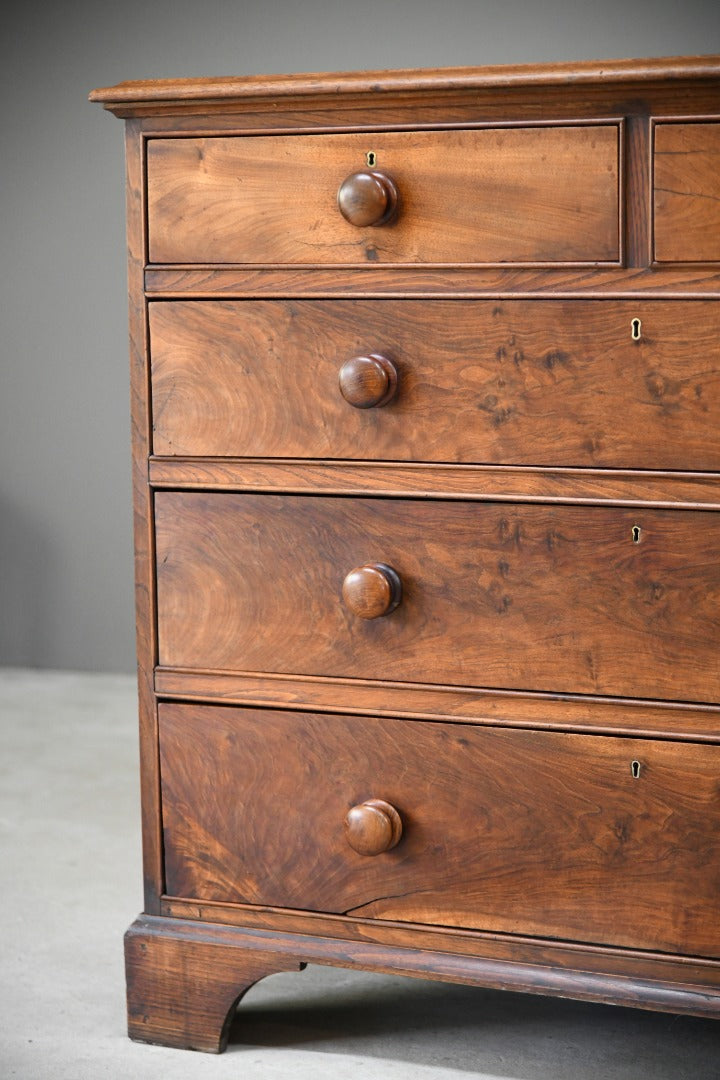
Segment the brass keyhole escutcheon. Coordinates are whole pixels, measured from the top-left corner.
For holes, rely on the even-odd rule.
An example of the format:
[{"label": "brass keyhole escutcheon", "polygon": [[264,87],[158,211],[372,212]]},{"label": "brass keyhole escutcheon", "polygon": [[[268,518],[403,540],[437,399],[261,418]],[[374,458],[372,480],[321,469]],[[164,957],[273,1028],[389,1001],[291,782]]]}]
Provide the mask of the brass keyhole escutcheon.
[{"label": "brass keyhole escutcheon", "polygon": [[632,539],[633,543],[640,543],[642,532],[641,527],[637,525],[632,527]]},{"label": "brass keyhole escutcheon", "polygon": [[368,151],[366,155],[366,162],[367,166],[372,168],[376,166],[377,162],[377,154],[373,151]]},{"label": "brass keyhole escutcheon", "polygon": [[631,773],[633,778],[637,779],[640,777],[641,767],[641,763],[637,760],[633,760],[631,763]]},{"label": "brass keyhole escutcheon", "polygon": [[638,318],[633,318],[631,321],[631,338],[636,341],[641,339],[641,320]]}]

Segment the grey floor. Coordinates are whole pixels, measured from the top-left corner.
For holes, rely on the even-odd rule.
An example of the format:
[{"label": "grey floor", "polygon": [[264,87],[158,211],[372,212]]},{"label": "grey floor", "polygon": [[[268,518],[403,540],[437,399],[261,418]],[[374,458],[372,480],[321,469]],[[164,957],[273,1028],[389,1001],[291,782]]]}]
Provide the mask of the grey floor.
[{"label": "grey floor", "polygon": [[300,974],[278,974],[255,986],[241,1005],[226,1055],[219,1057],[133,1044],[125,1036],[121,934],[141,908],[139,830],[134,683],[127,677],[0,669],[2,890],[0,1033],[0,1078],[69,1080],[210,1078],[349,1080],[460,1080],[461,1076],[520,1080],[720,1080],[720,1023],[315,967]]}]

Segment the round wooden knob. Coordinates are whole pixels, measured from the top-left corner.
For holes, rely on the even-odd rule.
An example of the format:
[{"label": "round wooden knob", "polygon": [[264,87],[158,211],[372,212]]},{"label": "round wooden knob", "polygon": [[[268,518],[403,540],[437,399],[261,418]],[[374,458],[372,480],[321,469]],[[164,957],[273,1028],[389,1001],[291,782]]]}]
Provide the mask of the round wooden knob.
[{"label": "round wooden knob", "polygon": [[348,222],[358,227],[377,226],[385,223],[391,219],[397,208],[398,193],[394,182],[387,176],[379,172],[366,170],[354,173],[347,177],[338,190],[337,201],[341,213]]},{"label": "round wooden knob", "polygon": [[352,358],[343,365],[339,373],[339,384],[342,395],[349,404],[360,409],[384,406],[391,400],[397,390],[397,369],[391,361],[381,355],[371,354]]},{"label": "round wooden knob", "polygon": [[354,569],[345,577],[342,588],[342,596],[347,607],[354,615],[366,619],[372,619],[388,615],[399,605],[402,595],[402,582],[396,571],[384,563],[371,563]]},{"label": "round wooden knob", "polygon": [[371,799],[351,808],[347,813],[344,824],[345,834],[348,843],[358,854],[371,856],[380,854],[394,847],[400,840],[402,833],[402,821],[397,811],[391,804],[379,799]]}]

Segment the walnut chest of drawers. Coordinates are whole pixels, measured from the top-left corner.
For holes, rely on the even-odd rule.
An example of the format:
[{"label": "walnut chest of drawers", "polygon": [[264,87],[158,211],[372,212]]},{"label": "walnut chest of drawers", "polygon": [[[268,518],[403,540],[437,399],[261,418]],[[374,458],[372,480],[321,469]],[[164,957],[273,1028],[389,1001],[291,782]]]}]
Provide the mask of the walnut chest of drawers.
[{"label": "walnut chest of drawers", "polygon": [[540,67],[125,83],[92,94],[126,121],[139,672],[146,907],[126,937],[130,1035],[137,1039],[205,1050],[223,1049],[235,1004],[263,975],[316,962],[709,1016],[720,1007],[720,59],[692,58]]}]

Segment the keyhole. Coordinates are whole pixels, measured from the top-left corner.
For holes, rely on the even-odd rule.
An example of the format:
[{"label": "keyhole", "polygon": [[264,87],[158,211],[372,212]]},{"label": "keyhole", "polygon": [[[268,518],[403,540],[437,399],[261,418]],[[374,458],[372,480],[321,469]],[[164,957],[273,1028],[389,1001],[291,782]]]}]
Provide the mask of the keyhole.
[{"label": "keyhole", "polygon": [[640,777],[641,763],[637,760],[633,760],[631,763],[631,769],[632,777],[636,779]]},{"label": "keyhole", "polygon": [[640,340],[641,336],[641,320],[638,318],[633,318],[631,322],[631,336],[633,340]]},{"label": "keyhole", "polygon": [[374,167],[376,164],[376,153],[372,151],[368,151],[366,155],[366,162],[369,167]]},{"label": "keyhole", "polygon": [[641,538],[641,528],[637,525],[632,527],[632,539],[634,543],[639,543]]}]

